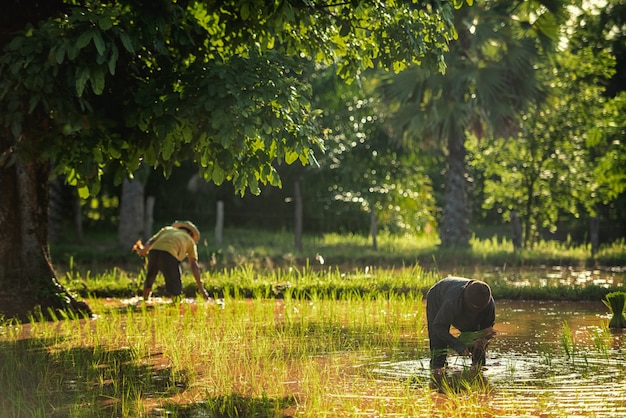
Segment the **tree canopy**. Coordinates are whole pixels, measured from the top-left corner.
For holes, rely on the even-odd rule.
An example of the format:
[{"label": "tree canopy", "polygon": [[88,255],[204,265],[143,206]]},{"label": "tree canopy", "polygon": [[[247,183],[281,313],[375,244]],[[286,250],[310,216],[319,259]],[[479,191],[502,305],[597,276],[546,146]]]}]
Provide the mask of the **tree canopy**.
[{"label": "tree canopy", "polygon": [[67,1],[37,21],[30,21],[25,28],[6,42],[0,61],[0,104],[3,126],[8,127],[15,142],[2,151],[2,165],[16,158],[52,159],[72,183],[98,191],[98,180],[105,170],[114,170],[118,182],[144,164],[163,167],[167,174],[180,160],[193,159],[201,166],[204,177],[218,184],[226,180],[233,182],[237,190],[259,193],[259,183],[281,184],[272,162],[313,162],[314,152],[324,148],[315,123],[316,112],[309,104],[310,87],[298,74],[303,59],[335,64],[344,77],[355,78],[362,69],[377,66],[398,70],[414,62],[443,71],[442,55],[455,33],[451,20],[452,3],[443,0],[430,2],[383,1],[222,1]]}]

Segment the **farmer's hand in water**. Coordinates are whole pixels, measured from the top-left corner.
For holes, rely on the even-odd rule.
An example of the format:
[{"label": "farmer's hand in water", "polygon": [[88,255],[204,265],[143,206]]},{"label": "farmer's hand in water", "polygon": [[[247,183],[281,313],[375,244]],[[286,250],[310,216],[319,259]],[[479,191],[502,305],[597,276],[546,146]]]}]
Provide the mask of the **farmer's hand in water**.
[{"label": "farmer's hand in water", "polygon": [[483,338],[488,340],[489,339],[493,338],[496,334],[496,332],[494,328],[492,327],[490,327],[483,330]]}]

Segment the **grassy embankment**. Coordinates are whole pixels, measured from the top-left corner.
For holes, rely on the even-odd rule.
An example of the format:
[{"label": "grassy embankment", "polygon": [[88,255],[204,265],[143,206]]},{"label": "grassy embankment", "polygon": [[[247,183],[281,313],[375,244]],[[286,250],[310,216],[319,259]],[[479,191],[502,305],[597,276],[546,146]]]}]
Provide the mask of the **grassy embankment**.
[{"label": "grassy embankment", "polygon": [[[623,241],[603,246],[593,260],[588,247],[556,242],[541,242],[533,248],[515,253],[511,242],[505,238],[472,239],[470,249],[442,249],[434,237],[403,237],[380,235],[377,250],[371,249],[371,240],[364,236],[329,234],[318,236],[304,236],[302,253],[294,252],[293,235],[289,232],[266,232],[243,230],[226,230],[222,246],[213,245],[206,233],[199,245],[200,261],[204,269],[203,278],[209,293],[218,296],[229,293],[247,296],[281,297],[287,288],[299,294],[365,294],[423,292],[438,279],[449,274],[484,279],[490,283],[497,298],[524,299],[599,300],[610,291],[623,290],[626,260],[626,245]],[[143,281],[143,259],[116,247],[114,235],[86,238],[83,244],[62,244],[52,247],[53,260],[65,285],[82,295],[128,297],[136,295]],[[185,266],[185,293],[191,297],[196,293],[195,285]],[[566,277],[583,272],[591,279],[581,281]],[[546,276],[553,276],[562,275],[560,280],[545,281]],[[157,279],[157,285],[162,284],[162,279]]]}]

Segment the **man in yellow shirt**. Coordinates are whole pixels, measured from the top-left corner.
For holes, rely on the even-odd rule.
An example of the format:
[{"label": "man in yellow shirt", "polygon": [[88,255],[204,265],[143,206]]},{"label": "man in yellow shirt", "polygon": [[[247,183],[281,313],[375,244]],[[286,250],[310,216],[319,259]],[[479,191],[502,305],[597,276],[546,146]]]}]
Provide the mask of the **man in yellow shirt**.
[{"label": "man in yellow shirt", "polygon": [[170,226],[164,227],[149,239],[144,247],[139,240],[135,245],[134,249],[141,256],[148,256],[148,263],[146,276],[143,289],[143,300],[149,299],[158,271],[162,273],[165,279],[166,291],[174,297],[182,295],[182,284],[181,277],[182,273],[181,264],[184,259],[188,259],[192,273],[194,277],[201,295],[208,301],[209,297],[201,282],[198,260],[197,242],[199,241],[200,235],[198,228],[190,221],[176,221]]}]

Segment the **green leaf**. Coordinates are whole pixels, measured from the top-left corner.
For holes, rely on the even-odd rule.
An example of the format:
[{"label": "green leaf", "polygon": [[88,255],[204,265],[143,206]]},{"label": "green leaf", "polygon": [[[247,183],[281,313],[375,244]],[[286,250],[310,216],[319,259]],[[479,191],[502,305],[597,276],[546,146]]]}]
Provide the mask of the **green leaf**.
[{"label": "green leaf", "polygon": [[20,121],[18,120],[14,120],[11,124],[11,131],[15,138],[19,137],[22,131],[22,126]]},{"label": "green leaf", "polygon": [[85,48],[91,41],[94,33],[92,30],[84,32],[77,38],[75,46],[79,49]]},{"label": "green leaf", "polygon": [[93,150],[94,160],[98,163],[102,163],[103,161],[103,155],[101,149],[98,147],[94,147]]},{"label": "green leaf", "polygon": [[253,175],[248,176],[248,186],[252,194],[257,195],[259,195],[261,191],[260,190],[257,178]]},{"label": "green leaf", "polygon": [[171,135],[167,135],[162,145],[161,152],[162,157],[166,161],[170,159],[174,151],[174,140]]},{"label": "green leaf", "polygon": [[31,114],[36,107],[40,100],[40,96],[39,94],[35,94],[31,96],[29,102],[29,109],[28,113]]},{"label": "green leaf", "polygon": [[90,192],[88,187],[87,186],[83,186],[77,188],[79,196],[82,199],[86,199],[90,196]]},{"label": "green leaf", "polygon": [[93,92],[97,95],[101,95],[103,93],[105,85],[105,71],[100,67],[96,67],[92,69],[90,79]]},{"label": "green leaf", "polygon": [[218,185],[222,184],[225,179],[225,174],[223,170],[218,165],[214,165],[213,168],[212,175],[212,179],[215,184]]},{"label": "green leaf", "polygon": [[55,51],[55,60],[58,65],[62,64],[64,60],[66,50],[65,43],[62,43]]},{"label": "green leaf", "polygon": [[293,151],[287,151],[285,155],[285,161],[287,164],[291,164],[297,160],[299,156],[297,155],[299,154]]},{"label": "green leaf", "polygon": [[120,40],[121,40],[124,47],[127,51],[133,54],[135,53],[135,52],[131,39],[125,32],[121,32],[120,35]]},{"label": "green leaf", "polygon": [[95,32],[93,36],[93,40],[99,55],[104,55],[104,54],[106,50],[105,43],[100,33],[101,32]]},{"label": "green leaf", "polygon": [[108,63],[109,72],[111,75],[115,75],[115,72],[117,60],[119,56],[119,51],[116,45],[114,44],[113,44],[111,49],[112,51],[111,56]]},{"label": "green leaf", "polygon": [[245,3],[241,6],[240,11],[240,15],[242,19],[244,21],[248,19],[250,15],[249,5],[246,3]]},{"label": "green leaf", "polygon": [[101,16],[98,20],[98,26],[103,30],[108,30],[113,27],[113,21],[111,16]]},{"label": "green leaf", "polygon": [[120,149],[115,146],[111,145],[110,144],[107,150],[107,151],[110,157],[111,157],[114,159],[120,159],[122,155]]},{"label": "green leaf", "polygon": [[76,90],[77,96],[82,97],[86,84],[89,79],[90,76],[89,69],[85,67],[81,67],[77,69],[76,84]]},{"label": "green leaf", "polygon": [[67,58],[71,61],[75,60],[79,53],[80,49],[74,43],[70,43],[68,46],[67,51]]}]

